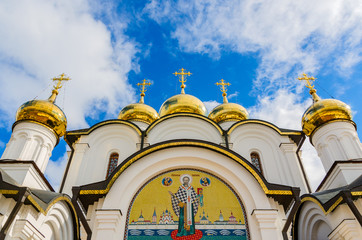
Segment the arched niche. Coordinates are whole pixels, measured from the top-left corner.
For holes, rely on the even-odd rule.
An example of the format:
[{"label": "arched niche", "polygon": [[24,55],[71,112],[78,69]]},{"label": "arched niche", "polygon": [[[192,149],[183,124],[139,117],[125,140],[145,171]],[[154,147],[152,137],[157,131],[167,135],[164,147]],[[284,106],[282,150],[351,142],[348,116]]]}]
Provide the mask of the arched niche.
[{"label": "arched niche", "polygon": [[298,217],[295,232],[297,236],[297,239],[304,240],[320,240],[329,239],[328,236],[332,231],[332,229],[328,220],[319,205],[311,201],[305,201],[301,207],[298,212]]},{"label": "arched niche", "polygon": [[[139,190],[151,179],[170,170],[185,169],[194,169],[205,172],[217,177],[227,184],[235,191],[235,195],[239,197],[244,206],[249,225],[249,231],[251,239],[260,239],[261,235],[257,221],[252,215],[253,210],[258,209],[275,209],[277,203],[266,195],[260,184],[251,173],[243,166],[227,156],[205,148],[186,147],[166,148],[149,154],[134,162],[123,171],[116,179],[106,196],[102,205],[102,209],[120,209],[122,213],[126,214],[134,198]],[[126,232],[127,219],[123,216],[119,230],[122,234]],[[283,215],[282,210],[279,214]]]},{"label": "arched niche", "polygon": [[[198,239],[202,236],[216,240],[235,238],[242,240],[250,239],[245,209],[241,200],[236,193],[226,182],[214,175],[202,170],[187,168],[185,169],[175,169],[164,172],[148,180],[137,192],[133,198],[127,212],[127,219],[124,239],[130,240],[155,238],[160,239],[177,239],[177,234],[181,235],[185,234],[190,239]],[[189,180],[189,184],[185,183],[185,179]],[[187,215],[189,207],[191,214]],[[190,198],[188,202],[188,192]],[[189,232],[185,229],[189,227]]]}]

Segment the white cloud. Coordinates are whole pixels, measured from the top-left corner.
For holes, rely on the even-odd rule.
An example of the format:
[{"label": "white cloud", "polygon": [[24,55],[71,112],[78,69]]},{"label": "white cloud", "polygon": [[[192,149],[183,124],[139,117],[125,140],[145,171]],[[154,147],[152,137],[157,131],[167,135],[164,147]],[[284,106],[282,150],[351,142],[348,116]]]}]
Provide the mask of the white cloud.
[{"label": "white cloud", "polygon": [[218,102],[214,100],[209,100],[211,101],[205,101],[203,102],[206,108],[208,113],[209,113],[217,106],[221,104],[221,103]]},{"label": "white cloud", "polygon": [[[198,1],[179,0],[173,3],[160,0],[153,0],[144,8],[148,15],[160,24],[171,22],[174,29],[172,37],[177,39],[182,49],[189,52],[207,53],[216,58],[224,51],[233,51],[241,53],[257,53],[261,59],[257,72],[255,86],[259,89],[269,90],[272,85],[287,86],[292,82],[295,86],[294,77],[302,71],[314,73],[325,64],[330,63],[338,67],[341,73],[349,70],[361,61],[362,47],[362,2],[353,0],[291,1],[280,0],[274,1],[250,0],[241,1],[237,0],[221,1],[222,0]],[[287,77],[293,75],[293,79]]]},{"label": "white cloud", "polygon": [[239,93],[238,91],[233,92],[235,93],[230,94],[227,96],[228,100],[232,99],[233,98],[238,97]]},{"label": "white cloud", "polygon": [[[93,17],[91,9],[86,0],[68,0],[60,1],[40,0],[28,1],[22,0],[16,1],[6,0],[0,2],[0,33],[2,37],[0,43],[0,80],[2,93],[0,97],[0,110],[5,113],[0,118],[0,127],[4,127],[9,123],[13,122],[16,109],[24,102],[33,98],[41,92],[39,99],[45,99],[51,94],[50,78],[64,72],[72,78],[60,92],[56,103],[63,107],[68,119],[69,128],[86,127],[85,117],[90,116],[97,119],[99,112],[105,113],[109,116],[116,116],[119,109],[127,103],[134,101],[134,91],[127,81],[127,73],[136,66],[134,61],[138,46],[124,35],[125,24],[126,20],[119,18],[108,26]],[[111,32],[109,28],[117,28],[117,31]],[[47,90],[41,91],[48,86]]]},{"label": "white cloud", "polygon": [[45,176],[56,192],[57,190],[58,192],[63,176],[64,172],[67,162],[67,160],[68,156],[66,152],[65,154],[55,161],[51,160],[49,161],[45,172]]},{"label": "white cloud", "polygon": [[[264,97],[260,97],[256,106],[248,109],[251,117],[268,121],[276,125],[281,128],[297,129],[301,129],[301,121],[304,111],[309,107],[312,102],[311,99],[304,101],[298,101],[302,98],[296,94],[281,88],[272,96]],[[316,189],[325,175],[324,168],[318,156],[316,151],[307,138],[304,143],[302,149],[302,160],[304,168],[312,188],[312,191]]]}]

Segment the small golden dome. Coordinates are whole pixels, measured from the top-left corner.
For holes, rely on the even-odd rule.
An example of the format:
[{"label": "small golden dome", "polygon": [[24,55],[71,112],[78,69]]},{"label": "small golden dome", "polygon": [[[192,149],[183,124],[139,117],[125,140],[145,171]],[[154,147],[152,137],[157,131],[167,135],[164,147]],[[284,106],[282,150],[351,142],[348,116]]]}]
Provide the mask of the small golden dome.
[{"label": "small golden dome", "polygon": [[209,118],[214,121],[218,123],[219,123],[227,121],[237,121],[244,120],[249,118],[249,115],[246,109],[242,106],[238,104],[234,103],[223,103],[214,108],[209,115]]},{"label": "small golden dome", "polygon": [[307,109],[303,115],[302,120],[302,128],[304,133],[309,136],[319,127],[325,123],[335,120],[345,120],[352,121],[352,115],[350,107],[348,105],[341,101],[333,99],[325,99],[321,100],[317,100]]},{"label": "small golden dome", "polygon": [[16,117],[16,121],[33,121],[41,124],[46,126],[50,128],[60,137],[64,135],[66,131],[67,122],[66,117],[63,111],[56,105],[52,102],[48,100],[33,100],[27,102],[20,106],[21,107],[17,110]]},{"label": "small golden dome", "polygon": [[125,120],[131,120],[143,122],[150,124],[159,118],[159,116],[156,110],[150,106],[143,103],[134,103],[125,107],[121,110],[119,114],[118,119]]},{"label": "small golden dome", "polygon": [[227,121],[237,121],[244,120],[249,118],[249,115],[246,109],[242,106],[238,104],[234,103],[228,103],[227,94],[227,86],[228,86],[232,85],[229,83],[224,81],[224,79],[221,79],[220,82],[217,82],[216,85],[219,86],[222,93],[223,99],[223,104],[221,104],[214,108],[209,115],[209,118],[217,123],[219,123]]},{"label": "small golden dome", "polygon": [[137,83],[137,86],[140,86],[141,96],[139,103],[135,103],[128,105],[121,110],[119,114],[118,119],[125,120],[130,120],[143,122],[149,124],[150,124],[159,118],[159,116],[156,110],[150,106],[145,104],[144,105],[144,100],[146,89],[146,87],[151,85],[151,84],[148,80],[144,79],[141,83]]},{"label": "small golden dome", "polygon": [[160,117],[170,114],[182,112],[185,113],[194,113],[202,115],[206,115],[207,110],[206,109],[205,105],[197,98],[191,95],[182,93],[177,95],[173,96],[165,101],[162,105],[159,112]]}]

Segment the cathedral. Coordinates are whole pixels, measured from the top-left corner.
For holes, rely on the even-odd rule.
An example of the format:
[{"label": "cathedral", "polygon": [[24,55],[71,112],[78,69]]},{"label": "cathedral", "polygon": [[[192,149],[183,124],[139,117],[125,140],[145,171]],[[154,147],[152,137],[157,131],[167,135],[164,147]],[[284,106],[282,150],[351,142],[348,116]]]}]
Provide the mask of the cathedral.
[{"label": "cathedral", "polygon": [[[312,104],[305,112],[301,120],[301,130],[284,129],[261,119],[251,119],[246,109],[239,104],[228,102],[226,89],[230,84],[221,79],[217,84],[222,93],[223,102],[208,113],[202,101],[185,92],[185,82],[191,73],[181,69],[174,74],[181,84],[181,93],[165,100],[158,111],[145,103],[145,90],[151,83],[145,80],[138,84],[141,91],[140,100],[123,108],[116,119],[105,120],[85,129],[67,130],[66,114],[54,103],[63,83],[69,79],[63,74],[53,79],[56,84],[49,99],[28,101],[18,108],[12,130],[12,134],[0,159],[0,239],[73,240],[122,240],[284,240],[355,240],[362,239],[362,145],[359,139],[349,105],[335,99],[320,99],[313,84],[314,78],[304,74],[297,79],[305,82],[313,100]],[[54,148],[63,136],[70,149],[59,192],[56,192],[43,175]],[[326,173],[315,192],[311,190],[304,167],[300,149],[305,141],[310,141],[316,150]]]}]

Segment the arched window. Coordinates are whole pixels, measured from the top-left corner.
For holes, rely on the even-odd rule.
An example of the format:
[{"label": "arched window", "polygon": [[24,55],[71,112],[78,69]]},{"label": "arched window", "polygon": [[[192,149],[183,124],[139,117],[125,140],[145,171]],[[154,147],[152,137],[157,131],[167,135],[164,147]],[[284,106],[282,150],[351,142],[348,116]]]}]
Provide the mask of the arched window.
[{"label": "arched window", "polygon": [[106,178],[108,178],[115,169],[117,167],[119,155],[118,153],[113,153],[110,155],[108,168]]},{"label": "arched window", "polygon": [[255,152],[253,152],[250,154],[251,158],[251,162],[262,174],[262,170],[260,158],[259,154]]}]

